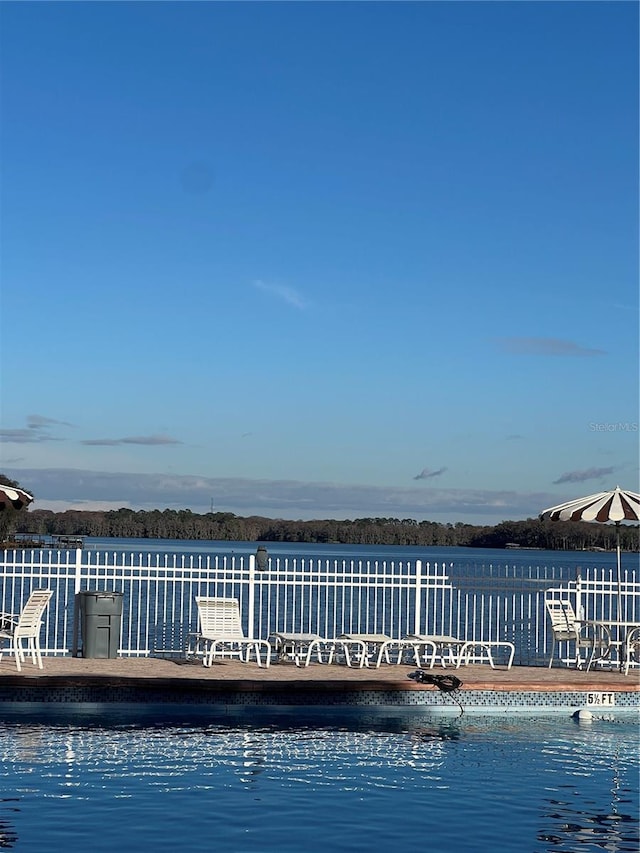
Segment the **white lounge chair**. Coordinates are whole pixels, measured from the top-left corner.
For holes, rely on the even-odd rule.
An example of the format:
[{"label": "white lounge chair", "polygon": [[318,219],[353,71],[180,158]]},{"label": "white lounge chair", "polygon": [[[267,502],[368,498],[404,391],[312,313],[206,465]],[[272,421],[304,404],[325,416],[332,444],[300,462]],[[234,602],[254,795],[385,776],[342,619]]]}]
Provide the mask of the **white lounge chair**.
[{"label": "white lounge chair", "polygon": [[[25,661],[25,651],[22,644],[25,639],[27,643],[27,653],[31,654],[33,664],[43,669],[39,637],[42,625],[42,617],[53,594],[52,590],[40,589],[32,591],[20,614],[0,614],[0,639],[9,640],[12,645],[18,671],[21,671],[21,663]],[[0,650],[0,661],[4,651]]]},{"label": "white lounge chair", "polygon": [[502,656],[506,658],[506,669],[511,668],[515,654],[515,647],[513,643],[503,640],[464,639],[448,635],[409,635],[404,638],[405,643],[415,643],[415,659],[418,666],[423,662],[428,664],[429,668],[434,668],[437,658],[442,667],[446,668],[447,663],[459,669],[462,664],[467,665],[472,661],[476,663],[488,662],[493,670],[495,669],[494,654],[495,649],[502,650]]},{"label": "white lounge chair", "polygon": [[430,639],[424,640],[416,636],[406,638],[396,639],[384,634],[349,633],[342,634],[333,641],[336,652],[342,652],[348,666],[356,666],[360,668],[374,666],[379,669],[382,663],[391,664],[401,664],[406,651],[410,652],[416,665],[420,666],[420,651],[426,656],[427,650],[431,658],[435,653],[435,645]]},{"label": "white lounge chair", "polygon": [[328,658],[331,652],[331,641],[327,641],[318,634],[308,633],[299,633],[284,631],[275,631],[269,636],[269,641],[275,653],[278,663],[292,662],[299,667],[308,667],[313,657],[320,663],[324,663],[324,648],[328,646],[326,654]]},{"label": "white lounge chair", "polygon": [[[404,637],[406,643],[416,642],[415,653],[417,666],[427,662],[430,668],[434,668],[437,658],[444,669],[448,663],[455,667],[458,663],[460,650],[465,644],[466,640],[449,635],[408,635]],[[422,650],[422,661],[420,654]]]},{"label": "white lounge chair", "polygon": [[379,667],[383,659],[389,663],[389,656],[385,653],[393,639],[385,634],[363,633],[343,633],[334,640],[334,649],[329,662],[333,662],[334,654],[341,654],[347,666],[360,668],[369,667],[372,662],[374,666]]},{"label": "white lounge chair", "polygon": [[262,647],[265,651],[265,666],[269,667],[272,649],[270,643],[265,640],[246,637],[242,628],[239,604],[238,600],[233,598],[215,598],[196,596],[199,617],[198,638],[205,647],[203,662],[204,666],[211,667],[215,657],[236,657],[247,663],[253,650],[258,666],[263,666],[260,651]]}]

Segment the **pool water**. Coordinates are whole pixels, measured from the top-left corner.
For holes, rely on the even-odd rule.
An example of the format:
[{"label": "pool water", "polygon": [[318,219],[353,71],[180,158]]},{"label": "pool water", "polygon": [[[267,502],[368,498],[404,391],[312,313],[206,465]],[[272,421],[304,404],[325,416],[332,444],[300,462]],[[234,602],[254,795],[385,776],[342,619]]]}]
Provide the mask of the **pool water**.
[{"label": "pool water", "polygon": [[432,718],[420,708],[405,716],[304,716],[294,710],[276,717],[256,711],[209,719],[203,714],[105,713],[85,706],[47,718],[3,715],[0,725],[0,847],[32,853],[63,850],[69,853],[132,851],[253,851],[302,853],[306,851],[511,851],[515,852],[638,851],[639,773],[637,719],[597,719],[586,725],[564,717],[488,717]]}]

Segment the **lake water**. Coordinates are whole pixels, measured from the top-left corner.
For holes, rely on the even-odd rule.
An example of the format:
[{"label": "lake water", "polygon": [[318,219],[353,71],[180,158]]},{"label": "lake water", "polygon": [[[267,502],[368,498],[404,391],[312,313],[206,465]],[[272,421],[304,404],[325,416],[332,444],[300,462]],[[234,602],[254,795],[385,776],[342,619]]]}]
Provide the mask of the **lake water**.
[{"label": "lake water", "polygon": [[[437,547],[323,544],[269,542],[205,541],[157,539],[139,539],[86,537],[85,546],[88,550],[122,552],[247,557],[256,552],[258,544],[265,545],[271,558],[279,558],[380,561],[417,561],[452,564],[457,571],[490,565],[516,567],[558,567],[573,579],[578,570],[586,568],[616,569],[616,552],[568,551],[552,551],[532,549],[489,549],[458,547]],[[621,556],[622,570],[640,569],[640,554],[623,552]]]},{"label": "lake water", "polygon": [[223,853],[325,853],[329,851],[499,851],[503,853],[571,853],[608,850],[638,852],[638,738],[635,722],[601,719],[586,725],[562,718],[475,718],[435,721],[415,710],[410,716],[385,718],[300,719],[293,710],[285,719],[259,715],[253,720],[209,719],[175,711],[172,717],[154,719],[150,711],[143,719],[123,709],[106,717],[94,706],[44,719],[6,718],[0,724],[0,847],[31,853],[61,850],[72,853],[150,850],[160,853],[219,851]]}]

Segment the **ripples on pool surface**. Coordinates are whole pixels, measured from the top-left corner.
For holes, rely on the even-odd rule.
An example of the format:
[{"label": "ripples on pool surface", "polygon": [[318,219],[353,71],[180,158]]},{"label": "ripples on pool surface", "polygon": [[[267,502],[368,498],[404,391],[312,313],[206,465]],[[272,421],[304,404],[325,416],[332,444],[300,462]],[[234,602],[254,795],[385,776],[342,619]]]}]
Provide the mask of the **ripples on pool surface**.
[{"label": "ripples on pool surface", "polygon": [[30,723],[23,719],[0,723],[0,848],[35,853],[63,850],[67,853],[134,851],[258,851],[302,853],[306,851],[518,851],[634,851],[638,850],[638,736],[636,720],[596,720],[586,726],[564,718],[464,718],[443,721],[413,715],[411,719],[297,720],[293,712],[288,722],[261,714],[252,725],[244,717],[215,724],[189,717],[140,722],[127,717],[77,716]]}]

